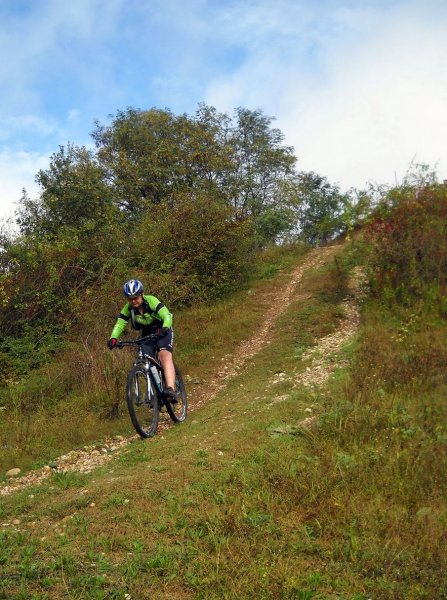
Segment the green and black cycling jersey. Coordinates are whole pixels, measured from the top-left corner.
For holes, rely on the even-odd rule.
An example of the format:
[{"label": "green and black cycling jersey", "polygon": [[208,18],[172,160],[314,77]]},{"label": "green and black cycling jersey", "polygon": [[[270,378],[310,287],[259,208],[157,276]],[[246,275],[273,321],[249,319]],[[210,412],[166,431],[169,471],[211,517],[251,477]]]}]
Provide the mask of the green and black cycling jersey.
[{"label": "green and black cycling jersey", "polygon": [[164,327],[172,328],[172,315],[166,306],[158,300],[155,296],[149,295],[143,295],[143,302],[141,306],[143,312],[141,315],[138,309],[133,308],[129,302],[126,303],[119,315],[111,334],[111,338],[119,339],[126,328],[129,321],[134,329],[141,330],[143,336],[152,333],[158,329]]}]

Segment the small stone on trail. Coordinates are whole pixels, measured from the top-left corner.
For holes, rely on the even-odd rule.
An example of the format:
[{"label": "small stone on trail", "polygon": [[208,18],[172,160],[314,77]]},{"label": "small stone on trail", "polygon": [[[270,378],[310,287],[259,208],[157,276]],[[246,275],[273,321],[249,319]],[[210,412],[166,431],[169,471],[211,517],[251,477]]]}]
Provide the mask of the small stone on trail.
[{"label": "small stone on trail", "polygon": [[6,473],[6,477],[7,477],[11,478],[16,477],[21,473],[21,469],[19,468],[12,468]]}]

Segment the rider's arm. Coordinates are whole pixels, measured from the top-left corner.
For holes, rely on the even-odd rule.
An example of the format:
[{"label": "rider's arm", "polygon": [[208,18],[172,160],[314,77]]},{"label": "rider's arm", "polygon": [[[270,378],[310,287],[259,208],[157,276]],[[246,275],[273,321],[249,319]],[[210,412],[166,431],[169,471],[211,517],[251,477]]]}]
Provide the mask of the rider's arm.
[{"label": "rider's arm", "polygon": [[130,313],[129,304],[127,303],[123,308],[120,313],[110,336],[112,338],[119,339],[122,334],[126,328],[128,322],[130,318]]},{"label": "rider's arm", "polygon": [[151,309],[156,315],[157,318],[163,323],[163,327],[168,327],[168,328],[172,327],[172,322],[173,316],[165,305],[159,301],[156,297],[152,296],[145,296],[147,302],[148,302]]}]

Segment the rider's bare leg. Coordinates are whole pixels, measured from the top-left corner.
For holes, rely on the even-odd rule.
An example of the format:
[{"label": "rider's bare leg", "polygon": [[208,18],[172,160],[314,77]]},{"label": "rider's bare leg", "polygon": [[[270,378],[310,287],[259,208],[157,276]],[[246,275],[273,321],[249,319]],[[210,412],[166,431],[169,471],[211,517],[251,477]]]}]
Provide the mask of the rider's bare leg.
[{"label": "rider's bare leg", "polygon": [[175,370],[172,355],[172,353],[167,350],[160,350],[158,356],[164,370],[165,381],[166,383],[166,387],[170,387],[175,390]]}]

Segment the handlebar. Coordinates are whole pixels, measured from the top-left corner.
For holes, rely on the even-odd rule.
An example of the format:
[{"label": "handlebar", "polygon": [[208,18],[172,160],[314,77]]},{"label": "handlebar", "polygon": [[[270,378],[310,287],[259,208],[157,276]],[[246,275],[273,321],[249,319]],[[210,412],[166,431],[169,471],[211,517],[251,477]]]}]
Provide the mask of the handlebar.
[{"label": "handlebar", "polygon": [[141,346],[148,342],[153,341],[157,341],[159,336],[157,335],[159,334],[149,334],[151,335],[144,336],[135,340],[128,340],[118,341],[115,347],[118,348],[122,348],[125,346]]}]

